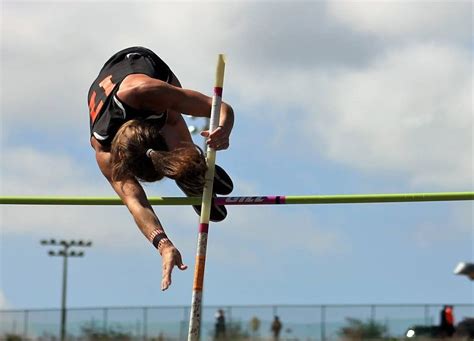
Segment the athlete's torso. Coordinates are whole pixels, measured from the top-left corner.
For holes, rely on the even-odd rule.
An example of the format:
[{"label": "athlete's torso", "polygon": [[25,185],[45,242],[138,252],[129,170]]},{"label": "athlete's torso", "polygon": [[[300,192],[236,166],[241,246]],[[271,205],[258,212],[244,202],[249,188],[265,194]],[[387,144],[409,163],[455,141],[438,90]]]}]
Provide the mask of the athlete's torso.
[{"label": "athlete's torso", "polygon": [[133,119],[150,119],[162,126],[165,124],[167,115],[163,113],[158,114],[154,112],[144,111],[139,111],[126,105],[116,95],[120,84],[127,75],[134,74],[144,74],[157,79],[167,82],[171,79],[172,73],[168,66],[154,53],[150,50],[142,47],[131,47],[118,52],[107,61],[101,70],[98,76],[89,89],[88,98],[91,136],[94,136],[102,145],[110,145],[113,138],[122,124]]}]

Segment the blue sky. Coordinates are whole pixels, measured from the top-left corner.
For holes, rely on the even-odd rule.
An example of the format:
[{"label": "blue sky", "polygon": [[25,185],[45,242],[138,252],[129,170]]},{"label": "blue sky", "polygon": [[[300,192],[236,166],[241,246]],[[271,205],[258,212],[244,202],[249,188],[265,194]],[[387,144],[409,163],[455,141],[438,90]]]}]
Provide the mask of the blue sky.
[{"label": "blue sky", "polygon": [[[88,87],[107,58],[121,48],[136,45],[150,47],[170,65],[185,87],[211,94],[217,53],[227,53],[224,98],[235,108],[236,120],[229,150],[218,154],[218,162],[234,177],[236,195],[289,195],[455,191],[473,190],[472,41],[471,2],[230,2],[45,2],[3,1],[2,5],[1,94],[1,195],[114,195],[97,168],[90,144],[86,100]],[[473,207],[471,202],[438,203],[258,207],[230,207],[227,220],[210,226],[204,304],[441,303],[473,302],[473,285],[465,278],[451,274],[457,262],[473,260]],[[174,272],[172,288],[160,292],[161,258],[139,232],[125,207],[2,207],[1,211],[0,308],[28,308],[59,307],[61,260],[47,256],[47,249],[38,243],[43,238],[80,238],[94,241],[84,258],[70,260],[68,301],[70,306],[187,305],[191,300],[197,217],[190,207],[156,207],[157,213],[190,269]],[[182,195],[171,181],[145,186],[149,195],[166,196]]]}]

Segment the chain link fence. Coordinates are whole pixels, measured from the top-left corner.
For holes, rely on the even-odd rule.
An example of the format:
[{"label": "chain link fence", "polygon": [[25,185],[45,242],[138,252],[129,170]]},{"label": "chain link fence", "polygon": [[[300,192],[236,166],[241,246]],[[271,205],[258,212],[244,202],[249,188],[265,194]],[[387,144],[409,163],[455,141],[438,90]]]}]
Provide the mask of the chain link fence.
[{"label": "chain link fence", "polygon": [[[271,326],[275,316],[278,316],[282,324],[279,340],[292,341],[329,341],[342,339],[343,330],[349,328],[354,321],[375,326],[382,329],[385,338],[402,339],[409,328],[415,325],[426,326],[435,326],[439,324],[442,305],[428,304],[418,305],[283,305],[261,306],[203,306],[202,325],[202,340],[215,340],[215,314],[218,309],[222,309],[225,315],[227,340],[274,340]],[[110,340],[133,341],[177,341],[186,340],[189,320],[189,307],[112,307],[67,309],[67,341],[101,341]],[[0,310],[0,340],[14,341],[19,340],[50,341],[59,340],[61,311],[57,309],[33,309],[29,310]],[[474,317],[474,304],[458,304],[453,306],[456,322]]]}]

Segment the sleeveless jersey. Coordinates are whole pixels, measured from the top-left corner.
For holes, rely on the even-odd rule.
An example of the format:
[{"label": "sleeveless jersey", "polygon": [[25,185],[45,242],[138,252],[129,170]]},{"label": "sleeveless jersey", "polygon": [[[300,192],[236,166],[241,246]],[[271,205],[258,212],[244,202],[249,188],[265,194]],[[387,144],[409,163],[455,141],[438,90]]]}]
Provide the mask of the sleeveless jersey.
[{"label": "sleeveless jersey", "polygon": [[161,127],[166,123],[167,116],[166,112],[158,114],[155,112],[139,110],[132,108],[121,101],[116,95],[120,84],[127,75],[134,74],[144,74],[157,79],[167,82],[171,82],[172,72],[166,63],[162,60],[152,51],[143,47],[131,47],[118,52],[109,59],[102,68],[98,76],[91,86],[88,93],[88,102],[90,117],[90,133],[103,145],[109,146],[121,125],[130,120],[135,119],[140,119],[153,120],[153,123]]}]

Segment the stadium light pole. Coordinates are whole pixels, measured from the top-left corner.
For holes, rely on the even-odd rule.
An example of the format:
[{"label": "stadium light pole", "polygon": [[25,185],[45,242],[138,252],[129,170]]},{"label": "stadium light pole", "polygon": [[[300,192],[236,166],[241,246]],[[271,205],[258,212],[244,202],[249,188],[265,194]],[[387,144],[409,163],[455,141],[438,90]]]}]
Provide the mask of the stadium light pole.
[{"label": "stadium light pole", "polygon": [[61,247],[60,251],[50,250],[48,251],[48,255],[54,257],[63,257],[62,289],[61,304],[61,314],[60,337],[60,341],[65,341],[66,333],[66,304],[67,282],[67,272],[68,258],[73,257],[83,257],[85,252],[81,251],[68,250],[72,247],[92,247],[92,241],[74,240],[70,240],[72,241],[49,239],[51,240],[41,240],[41,245],[46,246],[52,246]]}]

